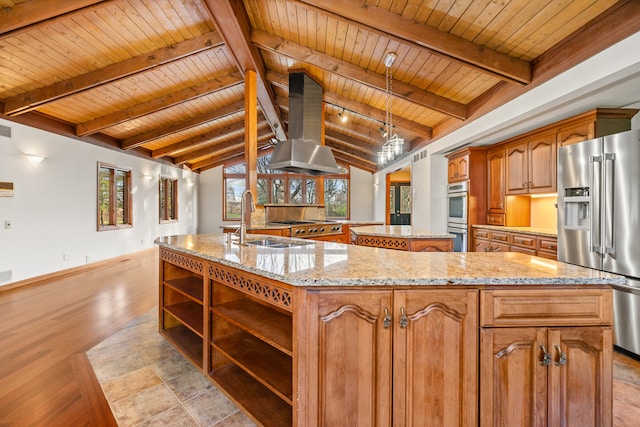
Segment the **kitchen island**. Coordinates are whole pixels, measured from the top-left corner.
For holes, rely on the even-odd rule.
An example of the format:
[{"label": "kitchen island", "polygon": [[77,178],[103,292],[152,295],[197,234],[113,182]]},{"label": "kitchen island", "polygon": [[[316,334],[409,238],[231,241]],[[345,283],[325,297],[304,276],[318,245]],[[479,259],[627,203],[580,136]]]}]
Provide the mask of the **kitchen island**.
[{"label": "kitchen island", "polygon": [[420,424],[420,420],[437,420],[436,426],[529,425],[544,419],[547,425],[611,426],[612,345],[611,340],[612,308],[610,284],[624,282],[622,277],[518,253],[429,253],[379,250],[375,248],[307,240],[251,236],[258,243],[241,246],[226,240],[225,234],[172,236],[160,238],[160,332],[258,424],[278,426],[357,425],[399,426]]},{"label": "kitchen island", "polygon": [[375,225],[373,226],[359,226],[350,228],[351,237],[350,239],[351,243],[363,246],[369,246],[390,249],[394,249],[417,252],[449,252],[453,250],[453,243],[454,235],[444,232],[436,232],[422,228],[408,225]]}]

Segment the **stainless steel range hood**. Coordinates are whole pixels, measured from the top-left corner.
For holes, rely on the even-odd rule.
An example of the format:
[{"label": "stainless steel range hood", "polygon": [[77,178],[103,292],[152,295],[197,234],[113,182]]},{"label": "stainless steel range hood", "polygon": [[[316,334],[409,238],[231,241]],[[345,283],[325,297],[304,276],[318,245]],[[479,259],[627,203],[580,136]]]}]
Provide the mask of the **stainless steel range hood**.
[{"label": "stainless steel range hood", "polygon": [[277,143],[267,168],[268,169],[312,175],[321,175],[341,173],[341,172],[329,147],[320,145],[322,138],[322,87],[303,72],[289,73],[289,139]]}]

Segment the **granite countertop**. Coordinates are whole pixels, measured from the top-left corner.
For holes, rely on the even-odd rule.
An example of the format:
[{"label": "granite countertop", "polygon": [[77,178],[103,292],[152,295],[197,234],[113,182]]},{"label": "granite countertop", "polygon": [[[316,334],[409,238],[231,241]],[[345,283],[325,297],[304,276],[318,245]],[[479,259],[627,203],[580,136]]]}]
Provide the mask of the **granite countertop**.
[{"label": "granite countertop", "polygon": [[455,236],[446,232],[436,232],[423,228],[407,225],[378,225],[374,226],[350,227],[350,230],[357,235],[362,235],[382,237],[405,238],[447,239],[449,238],[453,239]]},{"label": "granite countertop", "polygon": [[497,226],[493,225],[480,225],[476,224],[471,227],[477,228],[481,228],[497,230],[501,231],[514,232],[525,234],[531,234],[540,236],[551,237],[557,237],[557,229],[553,228],[553,229],[548,228],[530,227]]},{"label": "granite countertop", "polygon": [[287,242],[298,242],[302,246],[281,249],[254,245],[241,246],[233,242],[226,242],[226,234],[193,234],[161,237],[154,242],[162,247],[171,249],[296,286],[312,287],[317,286],[464,285],[511,285],[624,284],[625,277],[518,253],[483,253],[478,252],[456,253],[430,253],[401,251],[309,240],[284,238],[261,235],[251,235],[247,240],[255,240],[267,238]]},{"label": "granite countertop", "polygon": [[[384,222],[373,221],[351,220],[317,220],[320,221],[333,222],[337,224],[341,224],[348,225],[351,227],[361,225],[372,225],[370,224],[382,225]],[[254,224],[256,225],[247,226],[247,230],[287,229],[291,227],[291,225],[283,224]],[[228,224],[226,225],[220,226],[220,228],[238,228],[240,224]]]}]

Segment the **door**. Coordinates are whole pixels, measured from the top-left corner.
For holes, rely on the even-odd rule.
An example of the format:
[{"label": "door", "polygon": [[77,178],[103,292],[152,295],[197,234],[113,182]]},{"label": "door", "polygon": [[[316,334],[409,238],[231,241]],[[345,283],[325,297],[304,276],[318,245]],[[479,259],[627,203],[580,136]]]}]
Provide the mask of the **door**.
[{"label": "door", "polygon": [[387,322],[385,315],[392,312],[392,291],[343,291],[306,292],[306,344],[299,343],[299,351],[306,353],[302,360],[307,367],[305,373],[307,398],[298,425],[311,426],[365,426],[380,427],[391,426],[392,360],[392,329],[391,318]]},{"label": "door", "polygon": [[506,194],[525,194],[529,192],[527,188],[529,179],[528,176],[528,146],[527,141],[519,144],[508,146],[506,150]]},{"label": "door", "polygon": [[445,291],[426,290],[408,292],[395,290],[393,315],[394,341],[393,426],[477,426],[477,303],[478,293],[474,290]]},{"label": "door", "polygon": [[556,193],[556,136],[555,131],[549,133],[543,134],[528,142],[528,173],[529,179],[527,187],[529,193]]},{"label": "door", "polygon": [[487,328],[480,331],[481,342],[480,365],[481,378],[480,403],[480,427],[506,427],[519,426],[538,427],[547,426],[547,363],[551,363],[551,359],[545,360],[544,355],[546,351],[546,328]]},{"label": "door", "polygon": [[390,216],[389,220],[389,224],[394,225],[411,225],[411,182],[396,182],[390,184],[389,191],[389,212]]},{"label": "door", "polygon": [[637,236],[640,229],[640,192],[638,188],[640,181],[640,129],[604,137],[603,176],[603,231],[602,241],[605,253],[603,269],[607,271],[638,278],[640,274],[640,240]]},{"label": "door", "polygon": [[599,248],[601,240],[601,222],[600,205],[601,183],[600,176],[602,168],[602,138],[561,147],[558,151],[558,260],[597,269],[602,269],[602,260]]}]

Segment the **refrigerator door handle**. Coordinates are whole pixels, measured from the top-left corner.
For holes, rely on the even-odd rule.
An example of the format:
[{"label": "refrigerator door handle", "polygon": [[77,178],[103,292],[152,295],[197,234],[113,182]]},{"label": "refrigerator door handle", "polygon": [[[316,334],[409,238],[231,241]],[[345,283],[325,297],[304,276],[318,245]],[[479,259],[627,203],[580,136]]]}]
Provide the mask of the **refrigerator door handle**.
[{"label": "refrigerator door handle", "polygon": [[[615,153],[605,153],[603,163],[603,173],[604,181],[603,185],[604,197],[603,196],[604,204],[604,240],[603,245],[605,254],[609,254],[615,258],[616,253],[615,249],[614,234],[614,182],[613,182],[615,174]],[[610,163],[610,168],[606,166]]]},{"label": "refrigerator door handle", "polygon": [[602,156],[598,155],[589,155],[589,162],[590,166],[589,171],[590,201],[589,200],[590,213],[589,217],[590,221],[589,228],[589,243],[588,241],[589,252],[593,252],[602,254],[602,250],[600,238],[601,222],[601,213],[599,205],[600,201],[600,172],[597,166],[602,164]]}]

